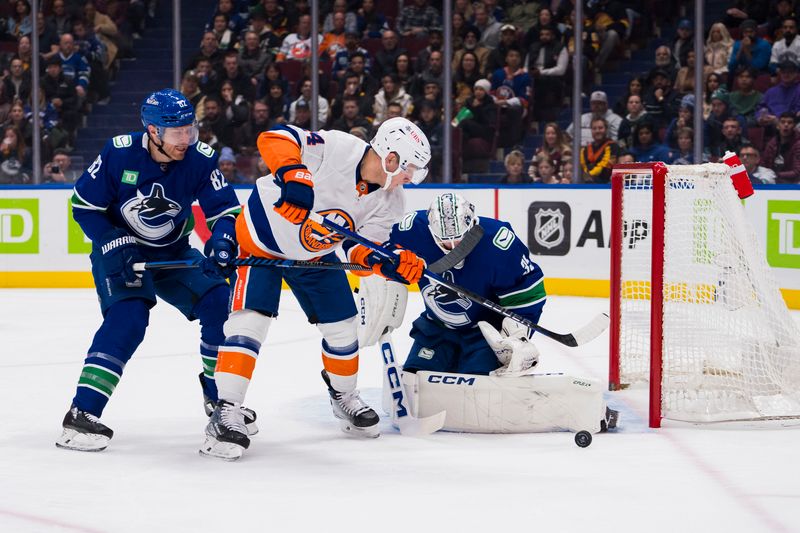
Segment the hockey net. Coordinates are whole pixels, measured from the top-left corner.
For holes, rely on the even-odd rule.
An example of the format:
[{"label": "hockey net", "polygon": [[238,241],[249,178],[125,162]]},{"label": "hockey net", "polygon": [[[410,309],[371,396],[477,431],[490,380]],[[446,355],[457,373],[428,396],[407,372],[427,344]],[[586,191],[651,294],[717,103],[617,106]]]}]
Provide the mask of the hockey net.
[{"label": "hockey net", "polygon": [[612,181],[611,347],[610,386],[613,390],[639,382],[650,382],[650,427],[660,427],[661,417],[694,422],[708,422],[800,417],[800,331],[787,309],[754,232],[745,218],[743,207],[730,180],[729,166],[719,164],[672,166],[656,163],[615,166]]}]

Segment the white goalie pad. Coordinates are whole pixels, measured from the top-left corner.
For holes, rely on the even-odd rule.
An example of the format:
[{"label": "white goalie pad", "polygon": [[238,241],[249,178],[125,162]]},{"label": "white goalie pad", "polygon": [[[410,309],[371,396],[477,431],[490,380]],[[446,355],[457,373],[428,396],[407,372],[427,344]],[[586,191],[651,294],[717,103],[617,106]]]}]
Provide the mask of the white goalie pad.
[{"label": "white goalie pad", "polygon": [[412,411],[415,416],[424,417],[446,410],[444,430],[477,433],[524,433],[585,430],[594,433],[599,432],[605,415],[606,405],[603,399],[603,388],[600,381],[561,374],[533,374],[517,377],[501,377],[420,371],[415,374],[404,373],[403,379],[410,401]]},{"label": "white goalie pad", "polygon": [[402,324],[408,299],[408,290],[406,286],[400,283],[388,280],[380,276],[375,275],[360,278],[359,291],[355,297],[359,312],[358,335],[359,346],[363,348],[376,344],[379,338],[387,329],[391,331],[397,328]]}]

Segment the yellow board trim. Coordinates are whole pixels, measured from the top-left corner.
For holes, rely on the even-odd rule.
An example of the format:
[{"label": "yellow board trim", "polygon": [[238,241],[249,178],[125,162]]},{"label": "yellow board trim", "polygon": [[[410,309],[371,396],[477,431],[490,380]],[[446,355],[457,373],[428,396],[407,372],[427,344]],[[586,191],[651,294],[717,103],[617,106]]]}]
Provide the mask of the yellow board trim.
[{"label": "yellow board trim", "polygon": [[[91,273],[87,272],[0,272],[0,288],[94,288]],[[609,280],[574,279],[564,278],[545,278],[545,287],[548,295],[595,297],[608,298],[610,290]],[[788,289],[780,289],[784,299],[789,309],[800,309],[800,290]],[[359,277],[348,274],[351,287],[357,287]],[[418,286],[409,287],[411,291],[418,291]],[[288,288],[284,282],[283,289]]]}]

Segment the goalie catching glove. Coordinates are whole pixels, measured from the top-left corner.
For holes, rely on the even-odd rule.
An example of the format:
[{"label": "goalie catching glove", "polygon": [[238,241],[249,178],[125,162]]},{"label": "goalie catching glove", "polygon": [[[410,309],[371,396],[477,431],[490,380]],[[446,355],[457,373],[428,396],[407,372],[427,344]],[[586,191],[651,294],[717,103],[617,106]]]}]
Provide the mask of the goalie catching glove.
[{"label": "goalie catching glove", "polygon": [[274,210],[290,222],[294,224],[301,224],[308,216],[314,204],[314,194],[312,176],[305,165],[290,165],[283,167],[276,172],[275,182],[281,189],[280,198],[274,205]]},{"label": "goalie catching glove", "polygon": [[386,278],[408,285],[417,283],[421,278],[426,265],[424,260],[411,251],[397,247],[395,249],[383,248],[387,254],[393,254],[395,258],[390,258],[363,245],[356,245],[349,252],[349,257],[351,261],[370,268],[376,273]]},{"label": "goalie catching glove", "polygon": [[498,360],[503,366],[491,374],[497,376],[514,377],[522,375],[538,364],[539,354],[538,350],[528,337],[529,331],[527,327],[509,318],[504,318],[501,331],[497,331],[493,326],[483,320],[477,323],[490,348],[494,351]]}]

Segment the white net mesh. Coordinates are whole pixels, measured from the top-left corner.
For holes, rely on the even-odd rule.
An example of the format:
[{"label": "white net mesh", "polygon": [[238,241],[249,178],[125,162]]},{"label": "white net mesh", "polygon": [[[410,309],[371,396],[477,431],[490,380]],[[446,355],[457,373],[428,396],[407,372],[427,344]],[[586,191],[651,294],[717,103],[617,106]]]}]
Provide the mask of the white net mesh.
[{"label": "white net mesh", "polygon": [[[800,332],[790,315],[764,258],[764,248],[758,242],[729,178],[728,166],[720,164],[669,167],[666,182],[664,270],[662,415],[666,418],[702,422],[800,416]],[[650,274],[652,223],[652,173],[625,174],[622,206],[623,230],[621,273],[620,372],[621,382],[627,384],[649,379],[650,343]]]}]

